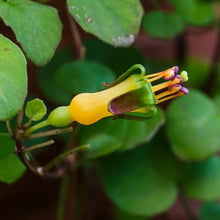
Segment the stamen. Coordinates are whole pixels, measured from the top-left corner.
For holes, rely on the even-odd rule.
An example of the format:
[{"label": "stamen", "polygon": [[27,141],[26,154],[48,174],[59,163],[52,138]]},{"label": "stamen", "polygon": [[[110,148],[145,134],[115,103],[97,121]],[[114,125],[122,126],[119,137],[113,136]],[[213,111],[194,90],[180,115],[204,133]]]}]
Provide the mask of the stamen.
[{"label": "stamen", "polygon": [[165,82],[151,87],[151,90],[154,92],[156,92],[163,89],[168,87],[170,85],[171,81],[167,81],[169,82]]},{"label": "stamen", "polygon": [[166,101],[170,99],[184,95],[184,93],[180,92],[177,93],[173,95],[169,96],[168,96],[162,99],[156,101],[156,104],[158,104],[162,102]]},{"label": "stamen", "polygon": [[172,85],[168,87],[168,91],[166,91],[157,95],[156,96],[157,101],[158,100],[166,96],[170,95],[179,91],[182,87],[182,86],[178,84],[176,85]]},{"label": "stamen", "polygon": [[146,81],[151,82],[152,82],[159,79],[163,77],[166,80],[170,80],[174,79],[175,75],[177,74],[179,70],[178,66],[174,66],[174,67],[168,69],[164,71],[157,73],[151,74],[144,76],[144,79],[149,79]]}]

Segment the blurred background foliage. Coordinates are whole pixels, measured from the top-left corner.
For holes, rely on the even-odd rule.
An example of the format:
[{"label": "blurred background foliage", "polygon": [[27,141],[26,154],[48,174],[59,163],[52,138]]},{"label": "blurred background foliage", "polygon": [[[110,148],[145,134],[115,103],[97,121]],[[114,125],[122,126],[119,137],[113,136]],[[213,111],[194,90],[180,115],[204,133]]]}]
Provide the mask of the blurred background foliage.
[{"label": "blurred background foliage", "polygon": [[[55,145],[47,148],[34,151],[34,155],[43,164],[64,150],[67,144],[73,146],[90,143],[92,147],[84,154],[77,157],[81,165],[78,169],[74,169],[60,180],[41,180],[29,171],[24,175],[26,168],[14,153],[14,143],[9,136],[4,122],[0,123],[0,195],[0,219],[12,219],[106,219],[129,220],[156,219],[191,219],[216,220],[220,219],[220,160],[219,156],[220,144],[220,70],[219,66],[220,50],[220,32],[219,27],[220,5],[218,0],[126,0],[122,1],[112,0],[67,0],[67,10],[64,1],[0,0],[1,33],[22,48],[28,60],[28,101],[37,97],[43,99],[49,111],[60,105],[68,105],[75,94],[86,92],[95,92],[104,89],[102,82],[111,82],[135,63],[143,64],[149,74],[177,65],[188,72],[190,79],[186,86],[190,88],[190,94],[160,106],[158,114],[153,120],[147,121],[114,120],[107,118],[89,126],[76,125],[74,134],[57,136]],[[24,97],[17,98],[13,87],[8,86],[11,82],[7,80],[1,88],[9,95],[10,105],[13,99],[19,99],[17,103],[13,103],[13,117],[21,105]],[[0,113],[3,122],[9,116],[5,116],[10,109],[5,107]],[[36,141],[30,140],[25,142],[26,146],[34,145]],[[29,204],[30,194],[34,201]],[[18,59],[18,55],[13,54],[13,59]],[[0,73],[0,82],[5,78]],[[11,122],[14,126],[16,120],[12,118]],[[0,105],[5,104],[0,100]],[[29,210],[24,206],[25,202]]]}]

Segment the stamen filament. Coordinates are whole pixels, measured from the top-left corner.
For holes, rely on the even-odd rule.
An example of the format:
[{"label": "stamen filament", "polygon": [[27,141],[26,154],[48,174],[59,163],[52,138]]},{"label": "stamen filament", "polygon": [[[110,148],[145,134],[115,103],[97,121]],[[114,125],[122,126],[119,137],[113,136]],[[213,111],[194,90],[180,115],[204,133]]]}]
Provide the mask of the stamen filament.
[{"label": "stamen filament", "polygon": [[157,100],[169,95],[170,95],[177,92],[178,91],[166,91],[161,93],[157,95],[156,94],[156,98]]},{"label": "stamen filament", "polygon": [[147,80],[148,83],[150,83],[159,79],[163,77],[162,73],[161,75],[157,76]]},{"label": "stamen filament", "polygon": [[171,82],[172,81],[167,81],[169,82],[165,82],[151,87],[151,90],[154,92],[161,90],[169,86]]},{"label": "stamen filament", "polygon": [[179,92],[173,95],[169,96],[168,96],[162,99],[156,101],[156,104],[158,104],[167,100],[177,97],[184,95],[184,93]]},{"label": "stamen filament", "polygon": [[144,79],[149,78],[160,75],[162,73],[160,72],[158,73],[150,74],[146,75],[143,77]]}]

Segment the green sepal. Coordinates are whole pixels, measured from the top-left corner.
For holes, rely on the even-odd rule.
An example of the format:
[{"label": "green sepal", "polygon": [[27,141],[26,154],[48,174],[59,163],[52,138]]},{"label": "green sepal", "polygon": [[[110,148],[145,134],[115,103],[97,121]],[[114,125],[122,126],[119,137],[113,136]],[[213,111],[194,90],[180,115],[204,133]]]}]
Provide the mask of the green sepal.
[{"label": "green sepal", "polygon": [[120,119],[125,119],[129,120],[142,121],[154,119],[158,112],[158,110],[156,106],[155,105],[149,106],[142,108],[141,107],[142,111],[141,113],[139,112],[130,112],[130,113],[114,115],[113,118],[113,120]]},{"label": "green sepal", "polygon": [[103,85],[107,88],[113,87],[114,86],[120,83],[126,79],[131,75],[135,73],[133,72],[138,69],[140,69],[141,73],[140,75],[140,79],[146,74],[146,70],[144,66],[140,64],[136,64],[134,65],[130,68],[123,74],[119,77],[112,83],[103,83]]},{"label": "green sepal", "polygon": [[116,114],[121,114],[133,111],[137,109],[139,109],[146,106],[151,106],[156,104],[155,100],[155,96],[153,92],[152,93],[150,84],[145,81],[143,81],[144,83],[144,85],[137,89],[130,91],[115,98],[109,102],[108,109],[111,113]]}]

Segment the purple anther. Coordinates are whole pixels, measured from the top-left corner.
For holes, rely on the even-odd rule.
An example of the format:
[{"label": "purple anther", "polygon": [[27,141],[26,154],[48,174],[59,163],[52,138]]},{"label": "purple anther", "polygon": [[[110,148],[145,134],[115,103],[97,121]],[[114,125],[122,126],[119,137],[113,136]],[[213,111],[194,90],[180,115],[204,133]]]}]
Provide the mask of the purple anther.
[{"label": "purple anther", "polygon": [[183,82],[183,81],[182,77],[178,74],[177,74],[174,79],[175,81],[176,78],[180,80],[179,84],[182,84]]},{"label": "purple anther", "polygon": [[176,75],[179,71],[179,67],[177,66],[175,66],[174,69],[174,74]]},{"label": "purple anther", "polygon": [[188,94],[189,92],[189,90],[187,88],[183,87],[180,88],[182,89],[178,90],[184,93],[184,94]]}]

